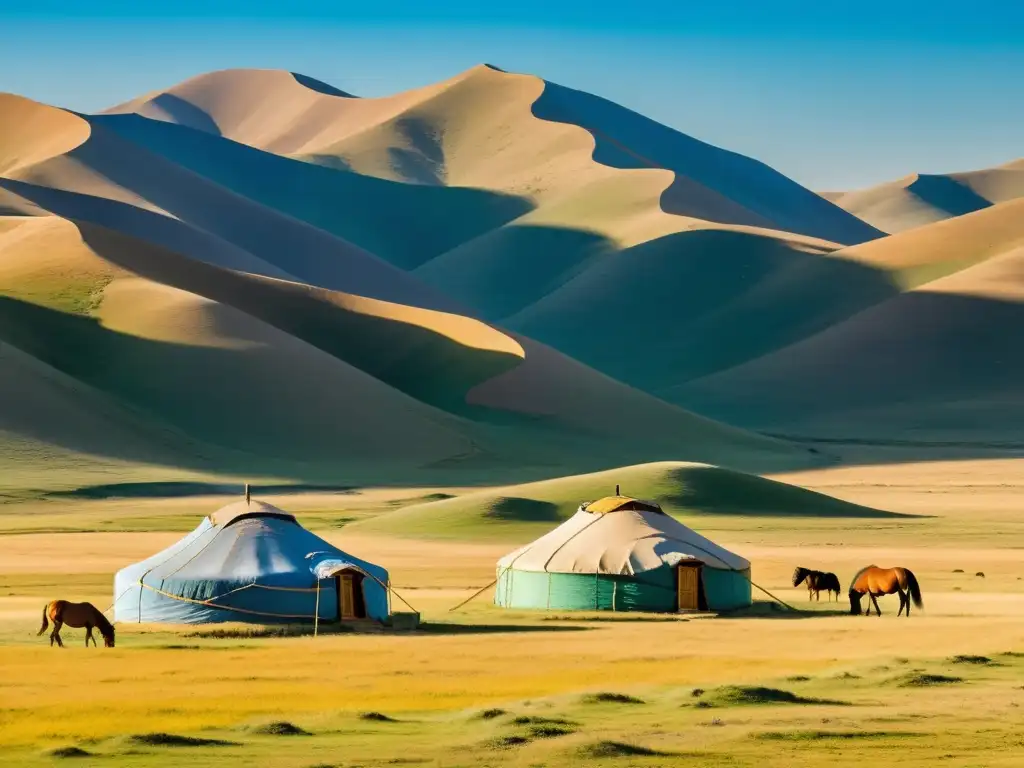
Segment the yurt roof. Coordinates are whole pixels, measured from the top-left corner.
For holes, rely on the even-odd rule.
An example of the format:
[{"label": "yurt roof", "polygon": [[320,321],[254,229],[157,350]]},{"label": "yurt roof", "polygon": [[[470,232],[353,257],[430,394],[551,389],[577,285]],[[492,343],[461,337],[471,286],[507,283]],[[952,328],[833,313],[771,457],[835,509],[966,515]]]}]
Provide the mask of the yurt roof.
[{"label": "yurt roof", "polygon": [[221,508],[209,516],[212,523],[217,526],[224,527],[230,525],[240,519],[249,518],[270,517],[295,522],[294,516],[278,507],[262,501],[238,501]]},{"label": "yurt roof", "polygon": [[606,514],[626,510],[644,510],[653,512],[662,513],[661,507],[656,503],[651,501],[641,500],[626,496],[617,495],[605,497],[596,501],[583,503],[581,509],[591,514]]},{"label": "yurt roof", "polygon": [[623,508],[603,499],[599,508],[606,511],[596,514],[591,511],[594,504],[581,506],[575,515],[540,538],[499,560],[499,567],[525,571],[559,573],[581,573],[619,575],[635,575],[667,565],[673,566],[685,561],[698,562],[713,568],[744,571],[750,567],[749,561],[700,535],[654,505],[655,509],[640,505],[635,508]]}]

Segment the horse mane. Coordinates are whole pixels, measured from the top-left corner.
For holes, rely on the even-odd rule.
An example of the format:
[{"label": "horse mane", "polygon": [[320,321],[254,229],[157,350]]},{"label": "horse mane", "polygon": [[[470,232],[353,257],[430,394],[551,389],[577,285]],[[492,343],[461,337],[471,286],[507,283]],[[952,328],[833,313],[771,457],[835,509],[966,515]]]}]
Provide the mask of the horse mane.
[{"label": "horse mane", "polygon": [[809,569],[802,567],[797,567],[794,572],[793,577],[793,586],[795,587],[799,585],[810,573]]}]

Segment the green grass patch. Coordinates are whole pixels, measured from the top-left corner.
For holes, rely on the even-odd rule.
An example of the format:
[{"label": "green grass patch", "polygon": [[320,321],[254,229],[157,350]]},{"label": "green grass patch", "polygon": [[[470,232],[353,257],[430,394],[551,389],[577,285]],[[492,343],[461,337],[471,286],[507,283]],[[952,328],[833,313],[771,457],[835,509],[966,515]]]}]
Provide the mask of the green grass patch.
[{"label": "green grass patch", "polygon": [[352,524],[353,529],[409,536],[456,539],[512,540],[538,534],[575,513],[581,502],[613,494],[616,483],[629,496],[656,499],[669,514],[684,517],[698,515],[733,515],[799,518],[896,518],[908,516],[861,506],[788,484],[717,467],[679,462],[659,462],[480,491],[440,501],[414,504]]},{"label": "green grass patch", "polygon": [[949,659],[950,662],[956,664],[967,664],[983,666],[984,665],[992,665],[995,663],[991,658],[980,655],[955,655]]}]

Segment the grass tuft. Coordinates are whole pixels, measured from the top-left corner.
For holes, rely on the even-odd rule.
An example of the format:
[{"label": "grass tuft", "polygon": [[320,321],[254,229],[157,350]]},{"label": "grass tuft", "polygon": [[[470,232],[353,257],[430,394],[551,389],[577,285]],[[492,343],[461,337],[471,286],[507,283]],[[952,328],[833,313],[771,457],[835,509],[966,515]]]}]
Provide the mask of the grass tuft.
[{"label": "grass tuft", "polygon": [[53,749],[47,752],[47,756],[59,759],[78,758],[91,757],[93,754],[77,746],[66,746]]},{"label": "grass tuft", "polygon": [[277,721],[255,727],[251,729],[253,733],[263,735],[286,736],[305,736],[312,735],[308,731],[287,721]]},{"label": "grass tuft", "polygon": [[128,741],[135,744],[149,746],[182,747],[220,746],[234,746],[238,744],[227,740],[185,736],[161,732],[153,732],[155,733],[137,734],[128,737]]},{"label": "grass tuft", "polygon": [[601,741],[583,746],[576,750],[581,757],[596,759],[626,757],[657,757],[668,756],[672,753],[660,751],[629,743],[614,741]]},{"label": "grass tuft", "polygon": [[583,697],[584,703],[593,704],[613,703],[618,704],[644,704],[645,700],[625,694],[612,692],[597,692],[599,693],[589,694]]},{"label": "grass tuft", "polygon": [[964,655],[963,654],[953,656],[949,661],[956,664],[990,665],[994,663],[991,658],[979,655]]},{"label": "grass tuft", "polygon": [[526,736],[518,735],[509,735],[496,738],[489,743],[493,748],[502,749],[506,749],[527,744],[531,741]]},{"label": "grass tuft", "polygon": [[726,706],[733,705],[807,704],[826,705],[849,705],[849,702],[804,697],[781,689],[757,686],[726,686],[714,690],[708,695],[712,703]]},{"label": "grass tuft", "polygon": [[507,711],[499,708],[490,708],[475,714],[474,719],[490,720],[502,717],[508,714]]},{"label": "grass tuft", "polygon": [[359,719],[364,721],[393,723],[398,722],[398,720],[380,712],[365,712],[358,715]]},{"label": "grass tuft", "polygon": [[575,733],[576,729],[568,725],[552,724],[544,724],[540,725],[534,725],[530,727],[529,732],[532,737],[539,738],[551,738],[568,735]]},{"label": "grass tuft", "polygon": [[576,723],[562,718],[548,718],[540,716],[519,716],[513,719],[512,724],[521,726],[524,725],[550,725],[569,726],[576,725]]},{"label": "grass tuft", "polygon": [[909,674],[898,680],[898,687],[923,687],[939,685],[955,684],[965,682],[960,677],[923,673]]},{"label": "grass tuft", "polygon": [[777,741],[798,741],[796,742],[839,740],[878,739],[917,737],[924,735],[916,732],[890,731],[839,731],[817,730],[800,730],[796,731],[771,731],[758,733],[753,735],[754,739]]}]

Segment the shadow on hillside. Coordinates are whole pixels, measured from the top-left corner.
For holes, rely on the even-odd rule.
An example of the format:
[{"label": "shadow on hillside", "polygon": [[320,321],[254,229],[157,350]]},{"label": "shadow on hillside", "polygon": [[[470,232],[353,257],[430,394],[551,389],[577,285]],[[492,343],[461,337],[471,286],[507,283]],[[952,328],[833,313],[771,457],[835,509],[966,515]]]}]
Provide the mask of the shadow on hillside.
[{"label": "shadow on hillside", "polygon": [[735,425],[809,442],[818,442],[827,452],[841,451],[844,443],[855,448],[864,461],[871,462],[871,447],[907,461],[917,456],[1020,455],[1024,447],[1024,357],[1020,353],[1020,329],[1024,329],[1024,303],[946,292],[912,291],[867,309],[856,317],[762,359],[675,389],[672,400],[706,415]]},{"label": "shadow on hillside", "polygon": [[845,244],[853,244],[880,237],[881,232],[792,181],[760,161],[705,143],[597,96],[546,82],[543,91],[531,107],[533,115],[544,120],[577,125],[589,132],[595,139],[594,161],[616,168],[660,168],[675,172],[676,180],[662,193],[661,206],[666,212],[724,223],[764,226],[808,235]]},{"label": "shadow on hillside", "polygon": [[191,128],[209,133],[215,136],[221,136],[221,130],[212,117],[205,111],[175,94],[168,92],[164,92],[151,99],[151,104],[163,112],[173,120]]},{"label": "shadow on hillside", "polygon": [[414,273],[421,280],[477,312],[480,317],[490,321],[501,321],[544,299],[602,257],[615,253],[619,248],[612,240],[595,232],[554,226],[513,223],[492,230],[453,249],[419,267]]},{"label": "shadow on hillside", "polygon": [[[780,239],[739,231],[697,230],[670,234],[618,252],[609,242],[606,256],[504,322],[508,327],[552,346],[613,377],[654,393],[735,366],[793,343],[898,294],[899,290],[886,272],[820,252],[802,250]],[[520,239],[530,236],[540,245],[549,235],[524,231]],[[530,250],[526,242],[519,242],[520,250]],[[465,293],[459,297],[472,304]]]},{"label": "shadow on hillside", "polygon": [[[287,158],[189,128],[133,115],[107,115],[90,118],[93,122],[244,197],[351,242],[407,270],[528,212],[534,206],[525,198],[481,189],[397,182],[344,170],[339,167]],[[117,158],[90,150],[90,143],[100,150],[96,135],[69,155],[82,157],[88,165],[187,222],[199,213],[179,191],[168,187],[160,177]],[[415,137],[419,160],[435,168],[442,158],[435,143],[414,125],[406,124],[405,129]],[[196,224],[218,233],[216,221]],[[230,241],[232,232],[222,233]]]},{"label": "shadow on hillside", "polygon": [[992,203],[968,187],[945,175],[921,175],[907,187],[907,191],[930,204],[947,212],[952,216],[958,216],[993,206]]},{"label": "shadow on hillside", "polygon": [[[338,406],[336,391],[345,392],[350,374],[318,364],[316,377],[302,375],[297,361],[264,341],[234,348],[171,343],[139,337],[106,328],[96,320],[53,310],[0,295],[0,339],[111,398],[116,403],[153,424],[153,455],[128,455],[102,435],[88,434],[51,423],[23,427],[30,437],[82,452],[144,462],[163,463],[168,458],[159,439],[177,433],[199,442],[194,456],[173,455],[186,466],[231,471],[243,469],[253,477],[271,469],[276,462],[294,462],[293,470],[304,472],[304,462],[322,472],[324,463],[352,457],[360,450],[338,436],[351,432],[348,416]],[[290,362],[294,376],[283,390],[280,368]],[[378,440],[375,450],[364,445],[364,459],[385,450]],[[227,457],[230,451],[240,452],[234,460]]]},{"label": "shadow on hillside", "polygon": [[348,98],[358,98],[329,84],[306,75],[294,72],[290,72],[291,76],[300,84],[309,89],[324,95]]}]

